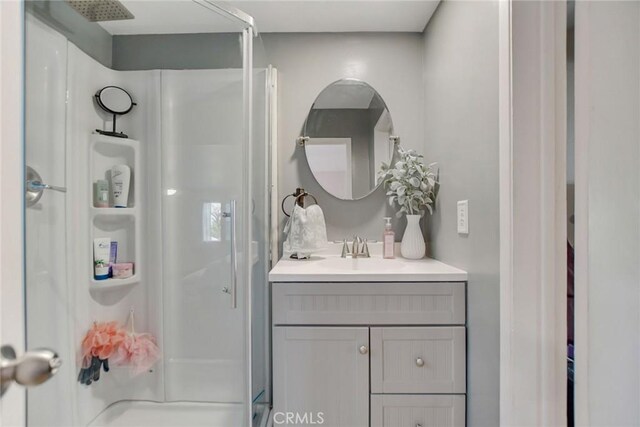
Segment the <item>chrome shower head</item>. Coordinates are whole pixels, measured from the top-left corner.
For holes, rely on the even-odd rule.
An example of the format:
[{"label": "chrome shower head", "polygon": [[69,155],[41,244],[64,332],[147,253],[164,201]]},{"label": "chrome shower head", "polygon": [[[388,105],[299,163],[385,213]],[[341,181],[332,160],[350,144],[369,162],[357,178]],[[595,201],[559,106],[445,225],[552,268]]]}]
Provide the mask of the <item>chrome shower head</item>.
[{"label": "chrome shower head", "polygon": [[121,20],[133,19],[134,15],[118,0],[65,0],[69,5],[80,14],[90,21],[93,22]]}]

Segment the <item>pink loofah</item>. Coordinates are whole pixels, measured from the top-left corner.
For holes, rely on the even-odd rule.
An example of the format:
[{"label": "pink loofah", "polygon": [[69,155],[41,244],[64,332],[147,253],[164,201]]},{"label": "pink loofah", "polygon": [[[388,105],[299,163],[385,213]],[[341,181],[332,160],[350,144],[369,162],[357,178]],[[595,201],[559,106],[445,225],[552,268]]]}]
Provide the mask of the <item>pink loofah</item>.
[{"label": "pink loofah", "polygon": [[131,371],[133,375],[137,375],[149,370],[160,358],[160,351],[155,338],[152,334],[146,333],[136,333],[134,326],[134,312],[132,308],[129,317],[131,332],[126,333],[124,339],[118,347],[112,359],[115,365],[128,365],[132,367]]},{"label": "pink loofah", "polygon": [[82,349],[83,367],[86,368],[90,365],[92,357],[97,357],[102,360],[109,359],[116,351],[127,336],[126,331],[117,325],[117,322],[94,322],[93,326],[90,328],[82,342]]},{"label": "pink loofah", "polygon": [[153,335],[146,333],[139,334],[131,333],[126,336],[113,359],[115,364],[127,364],[131,366],[133,375],[137,375],[149,370],[160,357],[160,350]]}]

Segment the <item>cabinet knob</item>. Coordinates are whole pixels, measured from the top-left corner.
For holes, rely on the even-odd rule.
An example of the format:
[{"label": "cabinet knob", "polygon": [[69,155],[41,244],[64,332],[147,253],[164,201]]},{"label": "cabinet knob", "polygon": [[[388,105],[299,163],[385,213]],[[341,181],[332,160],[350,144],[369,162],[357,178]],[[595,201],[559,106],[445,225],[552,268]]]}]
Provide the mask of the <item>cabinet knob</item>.
[{"label": "cabinet knob", "polygon": [[[420,367],[424,366],[424,360],[422,358],[418,357],[415,362],[418,367]],[[418,424],[417,427],[419,426]]]},{"label": "cabinet knob", "polygon": [[368,349],[366,345],[365,347],[364,345],[359,347],[359,352],[364,355],[368,353]]}]

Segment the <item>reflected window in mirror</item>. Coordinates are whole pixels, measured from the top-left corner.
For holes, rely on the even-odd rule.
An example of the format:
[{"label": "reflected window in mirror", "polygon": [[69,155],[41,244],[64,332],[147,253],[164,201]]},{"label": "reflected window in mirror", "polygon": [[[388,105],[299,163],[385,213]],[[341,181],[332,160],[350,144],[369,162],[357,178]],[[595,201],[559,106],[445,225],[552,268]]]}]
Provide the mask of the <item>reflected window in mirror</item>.
[{"label": "reflected window in mirror", "polygon": [[352,142],[351,138],[310,138],[305,147],[310,167],[315,177],[325,190],[335,196],[342,199],[353,199],[352,174]]}]

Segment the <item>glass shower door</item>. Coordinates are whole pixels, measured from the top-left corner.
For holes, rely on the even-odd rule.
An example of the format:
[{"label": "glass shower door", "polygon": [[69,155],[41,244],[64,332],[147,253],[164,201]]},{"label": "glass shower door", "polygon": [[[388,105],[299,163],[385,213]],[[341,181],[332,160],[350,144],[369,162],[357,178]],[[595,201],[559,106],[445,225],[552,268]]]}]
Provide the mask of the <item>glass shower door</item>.
[{"label": "glass shower door", "polygon": [[224,69],[220,70],[162,71],[163,242],[164,296],[165,394],[168,401],[191,401],[242,404],[246,399],[245,339],[246,313],[245,295],[247,279],[244,273],[247,263],[252,263],[252,255],[245,242],[247,224],[243,220],[242,211],[248,209],[244,202],[245,190],[243,139],[243,69]]}]

